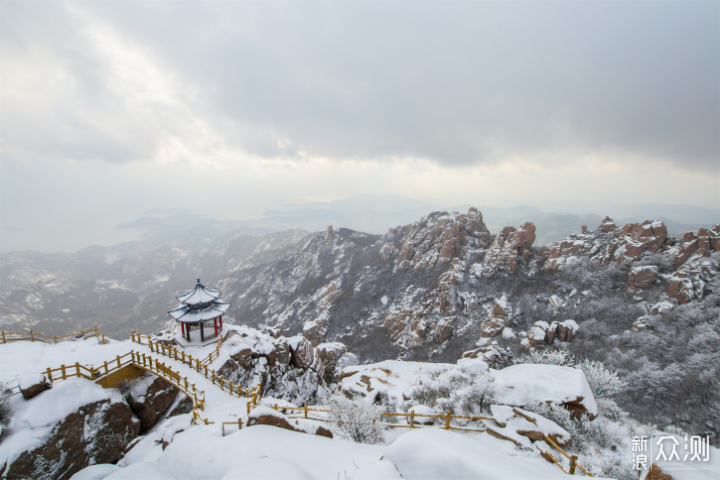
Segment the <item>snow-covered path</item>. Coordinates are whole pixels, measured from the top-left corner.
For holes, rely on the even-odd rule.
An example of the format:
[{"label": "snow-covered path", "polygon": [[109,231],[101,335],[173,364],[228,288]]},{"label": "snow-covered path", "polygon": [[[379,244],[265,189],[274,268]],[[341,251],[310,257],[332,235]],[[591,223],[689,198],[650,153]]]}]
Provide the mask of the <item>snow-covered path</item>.
[{"label": "snow-covered path", "polygon": [[[132,342],[134,352],[152,357],[163,363],[174,371],[179,373],[181,377],[187,377],[189,383],[195,384],[196,388],[205,392],[205,403],[202,417],[210,422],[236,422],[239,417],[245,422],[247,417],[247,403],[249,399],[243,396],[239,398],[235,393],[231,394],[214,383],[192,367],[180,360],[176,360],[171,356],[153,352],[148,345],[140,344]],[[189,350],[185,350],[185,354],[191,354],[194,359],[202,360],[215,348],[214,344],[211,348],[207,347]],[[221,351],[221,356],[207,366],[208,371],[219,368],[228,359],[229,353]]]}]

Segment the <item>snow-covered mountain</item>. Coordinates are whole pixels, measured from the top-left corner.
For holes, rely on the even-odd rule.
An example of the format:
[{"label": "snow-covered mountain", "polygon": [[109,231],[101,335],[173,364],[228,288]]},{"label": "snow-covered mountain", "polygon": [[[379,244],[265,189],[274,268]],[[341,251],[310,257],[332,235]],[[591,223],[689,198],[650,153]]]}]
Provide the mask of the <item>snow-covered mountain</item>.
[{"label": "snow-covered mountain", "polygon": [[[133,329],[149,333],[164,328],[167,310],[175,306],[174,295],[198,278],[222,290],[225,298],[232,303],[229,319],[255,327],[278,327],[286,336],[302,335],[313,345],[340,341],[362,363],[396,359],[453,363],[460,357],[481,358],[497,369],[511,364],[532,349],[566,349],[579,358],[603,361],[630,384],[620,396],[635,417],[661,426],[672,425],[717,439],[720,426],[720,357],[720,288],[718,279],[720,226],[671,237],[662,221],[654,220],[620,226],[607,217],[595,229],[587,227],[548,248],[534,246],[537,230],[532,223],[490,232],[480,212],[472,208],[466,213],[434,212],[409,225],[395,227],[382,235],[372,235],[337,227],[310,234],[298,230],[265,235],[232,232],[213,239],[198,235],[172,240],[148,241],[140,248],[118,253],[97,249],[69,256],[35,258],[30,253],[4,254],[2,270],[3,330],[31,328],[51,334],[68,332],[68,325],[88,327],[97,323],[105,333],[123,338]],[[102,262],[112,253],[121,257],[111,265]]]}]

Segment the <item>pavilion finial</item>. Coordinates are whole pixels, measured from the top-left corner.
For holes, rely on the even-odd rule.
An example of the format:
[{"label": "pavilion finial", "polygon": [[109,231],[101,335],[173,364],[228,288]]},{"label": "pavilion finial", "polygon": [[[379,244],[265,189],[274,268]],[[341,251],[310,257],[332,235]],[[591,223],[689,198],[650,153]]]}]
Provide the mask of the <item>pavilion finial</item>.
[{"label": "pavilion finial", "polygon": [[198,277],[197,282],[199,284],[200,284],[200,280]]}]

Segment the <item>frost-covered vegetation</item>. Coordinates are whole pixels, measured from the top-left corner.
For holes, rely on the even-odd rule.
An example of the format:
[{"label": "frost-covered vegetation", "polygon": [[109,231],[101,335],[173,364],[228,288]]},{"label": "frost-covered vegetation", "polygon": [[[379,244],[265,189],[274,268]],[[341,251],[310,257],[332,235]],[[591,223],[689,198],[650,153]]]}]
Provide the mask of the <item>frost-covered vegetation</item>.
[{"label": "frost-covered vegetation", "polygon": [[8,429],[13,411],[10,403],[11,391],[11,385],[6,382],[0,381],[0,442],[10,433]]},{"label": "frost-covered vegetation", "polygon": [[383,429],[380,422],[382,411],[377,407],[364,401],[353,401],[340,394],[337,394],[332,396],[328,402],[329,419],[345,437],[355,442],[362,443],[379,443],[383,438]]},{"label": "frost-covered vegetation", "polygon": [[417,404],[428,406],[438,412],[450,411],[453,415],[476,415],[488,411],[494,397],[494,387],[492,375],[487,371],[480,371],[468,368],[449,368],[444,371],[436,371],[418,377],[408,393],[411,400],[404,405],[404,411]]},{"label": "frost-covered vegetation", "polygon": [[[716,278],[705,283],[705,297],[686,304],[671,302],[672,308],[649,313],[650,306],[668,300],[664,293],[668,285],[661,283],[643,292],[641,301],[625,292],[628,266],[601,266],[594,262],[580,260],[564,267],[561,273],[551,277],[527,278],[512,287],[516,291],[512,321],[514,328],[527,329],[540,319],[549,322],[572,317],[579,325],[579,332],[571,343],[556,342],[528,353],[515,349],[516,363],[544,363],[574,366],[578,358],[595,394],[601,397],[615,391],[614,399],[636,420],[664,428],[668,426],[696,435],[709,435],[714,446],[720,443],[720,281]],[[673,268],[663,255],[649,255],[640,263],[657,266],[660,274],[672,272]],[[550,307],[538,290],[556,292],[567,301],[559,308]],[[638,332],[632,325],[640,316],[645,318],[645,328]],[[599,360],[611,376],[600,375],[594,367]]]}]

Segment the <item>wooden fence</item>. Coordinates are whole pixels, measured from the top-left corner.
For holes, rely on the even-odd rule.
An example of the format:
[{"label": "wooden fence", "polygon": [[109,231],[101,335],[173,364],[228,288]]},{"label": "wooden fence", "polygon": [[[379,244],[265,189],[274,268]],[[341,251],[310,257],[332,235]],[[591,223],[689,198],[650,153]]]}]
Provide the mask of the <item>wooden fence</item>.
[{"label": "wooden fence", "polygon": [[[162,342],[154,341],[150,335],[141,335],[133,331],[131,333],[131,340],[136,343],[149,346],[153,351],[153,345],[160,345],[175,348],[172,344]],[[200,363],[207,366],[219,357],[220,350],[225,338],[222,336],[216,344],[216,346],[205,359],[200,359]]]},{"label": "wooden fence", "polygon": [[97,337],[102,344],[106,344],[105,335],[100,333],[97,327],[93,327],[92,329],[86,330],[82,330],[78,332],[60,336],[50,336],[38,333],[31,330],[28,332],[0,332],[1,336],[1,343],[7,343],[17,341],[36,341],[44,343],[55,344],[62,341],[75,340]]},{"label": "wooden fence", "polygon": [[[414,410],[406,413],[382,412],[380,416],[391,417],[405,417],[408,425],[399,425],[384,423],[384,426],[392,428],[424,428],[429,426],[416,425],[415,418],[435,418],[444,419],[444,426],[438,427],[443,429],[470,432],[485,432],[487,429],[474,429],[455,427],[451,426],[451,420],[456,419],[475,421],[480,420],[491,421],[495,421],[493,417],[475,416],[466,416],[452,415],[449,410],[444,414],[415,414]],[[566,474],[574,475],[578,467],[586,476],[593,477],[595,476],[577,462],[578,455],[569,455],[563,450],[549,437],[545,436],[545,442],[552,446],[564,456],[570,460],[570,466],[567,472],[560,463],[553,455],[546,451],[542,455],[545,459],[557,465]],[[327,419],[308,416],[308,412],[312,412],[329,413],[329,410],[318,409],[309,407],[306,405],[302,407],[294,407],[280,406],[276,404],[270,407],[277,411],[283,411],[300,412],[299,416],[289,416],[289,418],[302,418],[317,421],[327,422]],[[248,414],[252,405],[249,401],[248,406]],[[256,402],[253,406],[257,406]]]},{"label": "wooden fence", "polygon": [[162,355],[189,366],[204,376],[221,389],[239,398],[243,396],[252,399],[252,403],[256,405],[261,396],[262,391],[262,387],[260,383],[255,387],[251,389],[246,389],[227,380],[212,369],[207,369],[212,360],[208,360],[214,355],[215,359],[219,354],[220,345],[204,360],[197,359],[174,346],[154,341],[146,335],[147,343],[142,343],[141,335],[132,333],[132,341],[146,345],[150,348],[151,352]]},{"label": "wooden fence", "polygon": [[97,367],[81,365],[77,362],[73,365],[62,365],[57,368],[47,368],[44,373],[48,381],[52,382],[73,377],[79,377],[94,381],[130,365],[155,374],[166,380],[184,393],[193,400],[193,419],[195,423],[210,423],[200,415],[200,411],[204,411],[205,401],[205,392],[197,388],[195,384],[189,382],[188,377],[183,377],[176,371],[151,356],[132,351],[109,361],[105,361],[102,366]]}]

